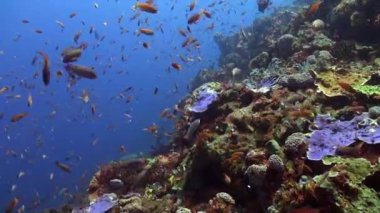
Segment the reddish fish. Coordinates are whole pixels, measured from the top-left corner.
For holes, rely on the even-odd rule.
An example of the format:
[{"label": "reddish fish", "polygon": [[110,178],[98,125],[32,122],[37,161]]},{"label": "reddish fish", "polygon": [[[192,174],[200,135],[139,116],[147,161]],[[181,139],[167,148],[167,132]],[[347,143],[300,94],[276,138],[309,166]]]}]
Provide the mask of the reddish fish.
[{"label": "reddish fish", "polygon": [[148,28],[140,28],[138,32],[139,32],[139,35],[141,33],[147,35],[154,35],[154,31]]},{"label": "reddish fish", "polygon": [[42,71],[43,81],[46,86],[49,84],[50,80],[50,62],[48,57],[44,52],[40,51],[41,52],[37,52],[43,57],[43,69]]},{"label": "reddish fish", "polygon": [[317,0],[317,1],[311,4],[305,15],[307,17],[309,17],[315,14],[319,9],[322,2],[321,0]]},{"label": "reddish fish", "polygon": [[180,64],[176,63],[172,63],[171,65],[174,69],[179,70],[183,69],[182,68],[182,66]]},{"label": "reddish fish", "polygon": [[148,132],[154,135],[157,135],[158,133],[158,127],[159,129],[158,124],[157,126],[154,122],[152,125],[143,129],[143,130]]},{"label": "reddish fish", "polygon": [[189,6],[189,10],[192,11],[195,7],[196,4],[195,0],[193,0],[190,4]]},{"label": "reddish fish", "polygon": [[135,8],[137,8],[141,10],[142,11],[150,13],[157,13],[158,10],[157,9],[153,4],[145,2],[146,3],[142,2],[137,2],[135,6]]},{"label": "reddish fish", "polygon": [[55,162],[55,163],[57,167],[61,169],[63,171],[69,173],[71,172],[71,168],[67,165],[58,161]]},{"label": "reddish fish", "polygon": [[73,62],[77,61],[80,56],[81,56],[82,52],[82,45],[81,47],[75,48],[68,48],[64,49],[62,53],[61,54],[62,58],[62,62],[65,63]]},{"label": "reddish fish", "polygon": [[93,104],[92,103],[91,108],[92,115],[96,115],[96,106],[97,105]]},{"label": "reddish fish", "polygon": [[188,24],[195,24],[200,20],[202,13],[197,13],[195,14],[194,14],[191,16],[190,17],[187,21]]},{"label": "reddish fish", "polygon": [[75,43],[78,43],[78,41],[82,33],[82,31],[78,31],[77,34],[76,32],[73,39]]},{"label": "reddish fish", "polygon": [[145,42],[143,42],[143,47],[145,48],[149,48],[149,43]]},{"label": "reddish fish", "polygon": [[84,66],[71,64],[67,64],[65,67],[65,69],[69,72],[78,76],[90,79],[96,79],[97,77],[96,73],[92,70],[94,69],[89,67]]},{"label": "reddish fish", "polygon": [[125,146],[124,145],[120,145],[120,150],[122,153],[126,153],[126,151],[127,151]]},{"label": "reddish fish", "polygon": [[70,14],[69,17],[72,18],[76,16],[77,14],[74,12]]},{"label": "reddish fish", "polygon": [[11,117],[10,121],[13,122],[17,122],[24,118],[25,117],[29,115],[26,113],[18,113],[20,114],[16,114]]},{"label": "reddish fish", "polygon": [[6,213],[10,213],[14,212],[14,210],[18,204],[19,203],[19,199],[16,197],[14,197],[8,204],[6,209],[5,210]]},{"label": "reddish fish", "polygon": [[179,29],[178,31],[182,36],[186,37],[187,35],[187,34],[186,30],[182,29]]},{"label": "reddish fish", "polygon": [[202,13],[204,15],[208,18],[212,18],[212,16],[210,12],[206,10],[203,10]]}]

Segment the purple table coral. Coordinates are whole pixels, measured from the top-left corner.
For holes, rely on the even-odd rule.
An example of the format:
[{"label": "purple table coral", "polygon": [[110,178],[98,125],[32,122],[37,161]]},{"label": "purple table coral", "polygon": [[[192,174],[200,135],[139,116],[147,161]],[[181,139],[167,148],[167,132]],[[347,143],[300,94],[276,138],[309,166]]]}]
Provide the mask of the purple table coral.
[{"label": "purple table coral", "polygon": [[209,88],[205,88],[207,89],[200,90],[196,99],[197,99],[190,108],[189,110],[193,112],[200,113],[201,113],[207,110],[209,105],[215,101],[218,97],[217,92]]},{"label": "purple table coral", "polygon": [[372,127],[374,126],[369,126],[363,129],[359,129],[357,132],[357,138],[362,141],[368,144],[376,144],[380,143],[380,127],[378,126]]},{"label": "purple table coral", "polygon": [[321,160],[324,156],[331,155],[335,155],[338,147],[345,147],[350,145],[356,141],[356,140],[360,140],[364,142],[369,144],[373,144],[380,143],[380,127],[378,127],[376,122],[368,118],[368,113],[364,113],[348,121],[343,121],[337,120],[328,115],[318,115],[314,121],[314,125],[316,128],[311,134],[308,140],[309,144],[308,147],[307,158],[310,160]]},{"label": "purple table coral", "polygon": [[115,194],[104,194],[104,195],[100,197],[94,202],[90,204],[89,209],[89,213],[96,213],[105,212],[109,210],[115,206],[117,201],[117,198]]}]

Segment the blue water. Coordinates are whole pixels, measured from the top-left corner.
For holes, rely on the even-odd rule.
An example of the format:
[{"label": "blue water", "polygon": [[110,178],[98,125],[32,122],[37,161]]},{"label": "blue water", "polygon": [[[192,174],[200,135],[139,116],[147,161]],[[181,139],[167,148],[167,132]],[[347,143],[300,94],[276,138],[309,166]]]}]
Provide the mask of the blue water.
[{"label": "blue water", "polygon": [[[249,26],[255,18],[269,14],[271,9],[291,2],[284,0],[274,0],[273,4],[265,14],[258,13],[255,0],[227,1],[215,1],[215,6],[209,7],[215,0],[199,0],[194,11],[189,13],[187,8],[191,0],[156,0],[155,4],[159,10],[157,14],[142,13],[136,20],[129,20],[136,12],[130,9],[136,1],[125,0],[69,1],[55,0],[2,0],[0,10],[0,51],[4,51],[0,56],[0,87],[5,86],[13,88],[0,96],[0,112],[5,115],[0,121],[0,209],[4,209],[11,198],[18,197],[20,201],[18,206],[25,205],[29,212],[49,207],[56,207],[71,200],[69,195],[77,195],[84,194],[89,180],[100,165],[127,155],[142,152],[148,153],[151,146],[157,143],[157,139],[142,129],[154,123],[160,126],[160,134],[173,132],[172,122],[160,118],[160,113],[164,108],[172,107],[190,92],[187,88],[191,80],[201,68],[217,67],[219,51],[212,37],[217,31],[227,35],[235,33],[242,27]],[[60,55],[64,48],[76,45],[72,39],[79,30],[83,32],[78,42],[86,41],[89,45],[77,63],[94,67],[99,77],[95,80],[82,79],[69,89],[67,78]],[[200,49],[191,48],[187,49],[180,47],[185,38],[178,33],[178,29],[186,29],[188,14],[192,14],[203,8],[209,10],[213,15],[212,19],[203,18],[198,24],[191,26],[192,35],[201,43]],[[37,51],[43,51],[49,56],[51,63],[52,79],[49,86],[43,85],[41,73],[42,61],[40,56],[35,65],[30,64]],[[155,30],[155,36],[135,35],[140,20],[142,27],[149,27]],[[65,173],[54,165],[56,160],[68,164],[72,169],[72,173]],[[30,115],[15,124],[10,122],[11,116],[21,112],[26,112]],[[134,97],[129,104],[118,94],[131,85],[133,90],[123,94]],[[86,104],[79,98],[85,88],[89,93],[90,103]],[[92,25],[98,34],[106,38],[99,42],[89,31]],[[168,67],[174,62],[182,63],[183,68],[180,72]],[[194,58],[193,62],[183,63],[179,55]],[[27,97],[30,92],[33,98],[33,107],[27,107]],[[58,79],[54,76],[57,70],[64,71],[64,76]],[[96,115],[91,114],[91,104],[96,104]],[[62,31],[55,21],[63,22],[65,27]],[[170,138],[163,136],[159,142],[167,143]],[[142,42],[149,42],[150,48],[143,48]],[[120,27],[127,29],[129,33],[121,34]],[[126,153],[120,151],[120,145],[125,145]],[[212,30],[206,29],[212,23],[216,27]],[[25,172],[25,176],[17,178],[20,171]],[[43,30],[43,34],[36,34],[35,29]],[[13,99],[13,95],[21,95],[21,99]],[[74,12],[78,15],[70,19],[69,15]],[[123,16],[121,23],[117,23],[119,16]],[[120,59],[123,54],[126,58],[125,63]],[[128,119],[123,113],[130,114],[132,118]],[[158,95],[152,94],[157,86]],[[21,20],[29,20],[28,24],[23,24]],[[52,181],[49,177],[51,173],[55,174]],[[173,91],[178,84],[178,92]],[[11,192],[12,185],[17,187]],[[95,1],[100,7],[94,7]],[[40,74],[33,79],[35,73]]]}]

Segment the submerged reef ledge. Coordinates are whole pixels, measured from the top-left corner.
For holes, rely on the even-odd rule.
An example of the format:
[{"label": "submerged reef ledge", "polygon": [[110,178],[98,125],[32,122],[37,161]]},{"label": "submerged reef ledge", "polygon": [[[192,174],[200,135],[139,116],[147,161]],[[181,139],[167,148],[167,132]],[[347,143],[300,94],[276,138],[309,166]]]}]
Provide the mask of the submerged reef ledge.
[{"label": "submerged reef ledge", "polygon": [[255,20],[252,25],[229,37],[217,33],[215,39],[221,50],[218,69],[207,68],[200,71],[192,83],[193,92],[180,102],[175,124],[176,130],[169,144],[154,150],[157,154],[151,157],[112,162],[102,166],[92,179],[88,188],[88,195],[83,204],[84,208],[66,207],[67,212],[88,212],[92,209],[98,208],[108,212],[241,212],[380,212],[380,161],[380,109],[380,37],[375,35],[380,35],[380,5],[378,0],[355,1],[345,0],[323,1],[316,9],[299,0],[296,7],[276,9],[271,15]]}]

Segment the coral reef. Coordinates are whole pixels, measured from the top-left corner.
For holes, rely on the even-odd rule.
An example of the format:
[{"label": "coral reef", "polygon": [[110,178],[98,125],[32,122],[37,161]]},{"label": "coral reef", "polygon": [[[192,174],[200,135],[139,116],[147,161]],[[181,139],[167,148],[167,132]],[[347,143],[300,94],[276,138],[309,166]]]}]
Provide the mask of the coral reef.
[{"label": "coral reef", "polygon": [[271,15],[256,19],[252,25],[230,36],[218,34],[214,38],[221,52],[218,68],[203,68],[194,79],[191,86],[192,93],[179,102],[174,133],[164,152],[152,157],[110,163],[103,166],[95,175],[88,188],[89,200],[95,202],[105,194],[114,193],[118,201],[113,208],[126,212],[358,212],[380,212],[380,186],[377,180],[380,174],[380,129],[379,125],[380,79],[377,73],[380,68],[379,57],[380,37],[372,35],[380,35],[380,3],[376,0],[356,1],[348,0],[318,1],[316,6],[310,5],[315,1],[298,0],[297,6],[275,9]]}]

